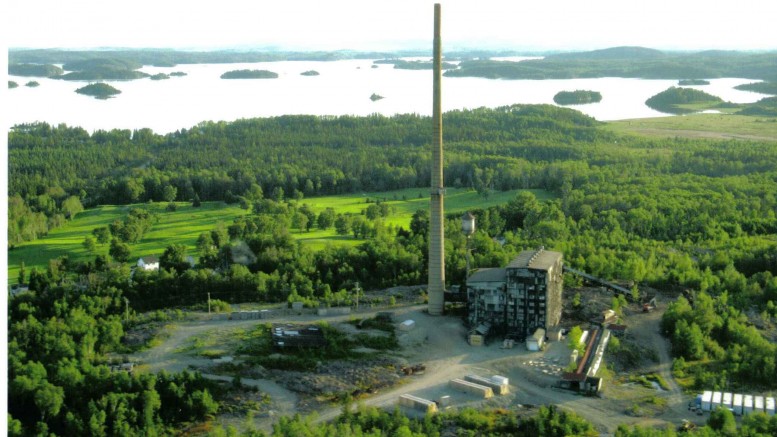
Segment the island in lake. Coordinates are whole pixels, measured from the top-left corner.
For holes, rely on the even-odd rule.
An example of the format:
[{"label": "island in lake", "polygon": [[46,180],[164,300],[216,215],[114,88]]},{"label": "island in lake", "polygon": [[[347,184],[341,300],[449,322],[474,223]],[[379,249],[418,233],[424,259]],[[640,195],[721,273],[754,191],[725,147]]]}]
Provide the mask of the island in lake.
[{"label": "island in lake", "polygon": [[563,105],[571,105],[595,103],[600,102],[602,99],[601,93],[596,91],[582,90],[576,90],[574,91],[562,91],[556,94],[553,99],[556,104]]},{"label": "island in lake", "polygon": [[375,93],[374,93],[370,96],[370,100],[375,101],[383,99],[384,97]]},{"label": "island in lake", "polygon": [[265,70],[249,70],[245,69],[243,70],[235,70],[227,72],[221,75],[221,79],[273,79],[279,77],[277,73],[271,71]]},{"label": "island in lake", "polygon": [[9,80],[8,83],[8,88],[11,89],[16,88],[18,87],[18,83]]},{"label": "island in lake", "polygon": [[704,85],[709,85],[710,83],[709,81],[701,79],[683,79],[678,81],[678,85],[683,86]]},{"label": "island in lake", "polygon": [[645,102],[647,106],[661,112],[675,114],[683,114],[695,112],[702,110],[713,108],[723,103],[721,98],[696,89],[672,87],[664,91],[651,97]]},{"label": "island in lake", "polygon": [[121,91],[107,84],[103,83],[94,83],[78,89],[74,92],[81,94],[88,95],[94,97],[98,99],[107,99],[113,96],[121,93]]},{"label": "island in lake", "polygon": [[159,73],[151,76],[150,77],[151,80],[163,80],[170,79],[170,76],[164,73]]},{"label": "island in lake", "polygon": [[35,81],[30,81],[25,84],[26,87],[34,88],[32,87],[37,87],[40,85],[39,82]]},{"label": "island in lake", "polygon": [[300,75],[305,76],[316,76],[320,75],[320,73],[314,70],[310,70],[300,73]]}]

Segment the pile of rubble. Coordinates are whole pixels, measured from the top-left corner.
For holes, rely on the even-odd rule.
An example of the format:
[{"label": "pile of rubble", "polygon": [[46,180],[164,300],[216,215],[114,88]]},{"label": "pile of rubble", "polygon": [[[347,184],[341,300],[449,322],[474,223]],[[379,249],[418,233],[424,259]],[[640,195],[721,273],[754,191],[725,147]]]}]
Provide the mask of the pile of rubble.
[{"label": "pile of rubble", "polygon": [[390,387],[397,383],[403,374],[401,369],[408,365],[403,359],[386,357],[368,360],[354,361],[337,361],[319,364],[314,372],[278,371],[272,371],[275,380],[290,390],[300,393],[315,396],[337,397],[346,394],[356,397],[366,393],[375,393],[383,388]]}]

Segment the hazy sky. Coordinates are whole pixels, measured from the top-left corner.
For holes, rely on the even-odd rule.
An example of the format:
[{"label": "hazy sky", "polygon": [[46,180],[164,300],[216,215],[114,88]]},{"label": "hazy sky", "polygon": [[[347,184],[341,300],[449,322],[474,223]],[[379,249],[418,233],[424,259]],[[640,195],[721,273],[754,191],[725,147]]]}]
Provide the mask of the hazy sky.
[{"label": "hazy sky", "polygon": [[[3,34],[8,47],[46,47],[77,48],[100,47],[141,47],[201,49],[232,47],[272,47],[295,50],[330,50],[345,49],[368,50],[425,49],[431,46],[433,0],[320,0],[316,1],[212,0],[208,1],[152,0],[7,0]],[[698,49],[777,49],[777,0],[640,0],[518,0],[504,1],[442,0],[443,48],[565,49],[600,48],[622,45],[637,45],[655,48]]]}]

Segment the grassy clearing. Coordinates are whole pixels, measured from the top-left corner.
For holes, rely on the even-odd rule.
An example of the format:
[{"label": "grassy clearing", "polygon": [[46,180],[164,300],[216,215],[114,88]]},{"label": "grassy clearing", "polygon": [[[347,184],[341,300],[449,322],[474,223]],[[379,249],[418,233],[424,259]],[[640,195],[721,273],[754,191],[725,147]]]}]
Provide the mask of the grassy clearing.
[{"label": "grassy clearing", "polygon": [[[418,210],[429,210],[429,188],[413,188],[408,189],[385,192],[366,192],[362,193],[310,198],[305,199],[300,202],[309,205],[314,212],[318,213],[329,207],[334,208],[337,213],[350,214],[360,214],[371,204],[366,201],[374,202],[379,200],[394,208],[394,213],[383,221],[388,226],[408,228],[413,214]],[[444,200],[445,214],[463,213],[468,210],[485,208],[506,203],[517,195],[521,191],[530,191],[540,200],[547,200],[553,198],[552,194],[544,190],[513,190],[501,192],[493,192],[487,199],[472,190],[465,189],[447,188]],[[355,246],[365,241],[348,236],[337,235],[333,229],[323,231],[317,229],[310,232],[293,232],[294,237],[298,239],[315,250],[320,250],[328,244],[343,246],[348,245]]]},{"label": "grassy clearing", "polygon": [[173,212],[166,211],[166,203],[143,204],[123,206],[103,206],[82,212],[72,221],[59,228],[52,231],[46,237],[20,245],[8,252],[8,283],[13,284],[17,282],[19,267],[24,261],[28,275],[32,266],[44,270],[50,260],[67,254],[74,261],[92,260],[98,254],[108,255],[109,244],[98,245],[94,253],[88,252],[83,245],[84,238],[96,228],[106,226],[117,219],[123,219],[131,207],[140,207],[147,208],[156,214],[159,220],[139,243],[130,245],[132,258],[153,254],[160,255],[169,244],[183,244],[194,254],[197,238],[203,232],[211,230],[220,221],[228,225],[237,217],[249,213],[235,205],[227,205],[222,202],[203,202],[201,207],[193,208],[190,203],[177,203],[177,210]]},{"label": "grassy clearing", "polygon": [[606,123],[606,128],[618,133],[631,134],[653,137],[677,137],[729,139],[747,139],[763,141],[777,141],[777,118],[771,117],[746,116],[720,113],[716,114],[708,113],[706,114],[692,114],[686,115],[614,121]]},{"label": "grassy clearing", "polygon": [[[19,267],[24,261],[28,275],[33,266],[45,270],[49,260],[65,255],[76,261],[92,260],[98,254],[108,255],[109,244],[99,245],[92,254],[83,247],[84,238],[96,228],[106,226],[117,219],[123,219],[131,207],[146,207],[157,215],[158,220],[140,242],[130,245],[132,259],[152,254],[161,255],[168,245],[181,244],[187,247],[191,255],[196,256],[196,241],[201,233],[212,230],[219,221],[229,226],[235,218],[250,213],[236,205],[227,205],[222,202],[204,202],[200,208],[193,208],[190,203],[179,202],[175,212],[166,211],[167,203],[160,203],[119,206],[103,206],[85,211],[61,228],[54,230],[47,236],[38,240],[20,245],[8,252],[8,284],[16,284],[18,276]],[[386,192],[376,192],[309,198],[301,201],[318,213],[331,206],[338,213],[361,214],[369,205],[366,200],[385,202],[394,208],[394,213],[385,220],[386,225],[408,227],[413,214],[416,210],[429,208],[429,188],[415,188]],[[477,209],[506,203],[522,190],[494,192],[487,199],[470,190],[449,188],[445,198],[445,213],[462,213],[469,209]],[[345,246],[355,246],[366,241],[348,236],[337,235],[334,229],[320,230],[315,228],[310,232],[292,231],[292,236],[314,250],[319,250],[328,245]],[[526,190],[532,192],[541,200],[551,199],[553,195],[543,190]]]}]

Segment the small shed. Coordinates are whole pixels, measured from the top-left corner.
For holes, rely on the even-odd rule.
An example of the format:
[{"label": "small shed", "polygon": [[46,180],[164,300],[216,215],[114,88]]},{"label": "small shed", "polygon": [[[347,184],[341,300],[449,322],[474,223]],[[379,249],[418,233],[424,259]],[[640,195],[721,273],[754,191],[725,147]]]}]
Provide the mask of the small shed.
[{"label": "small shed", "polygon": [[526,346],[529,351],[537,351],[541,350],[541,348],[544,342],[545,336],[545,330],[541,328],[538,328],[533,335],[526,339]]}]

